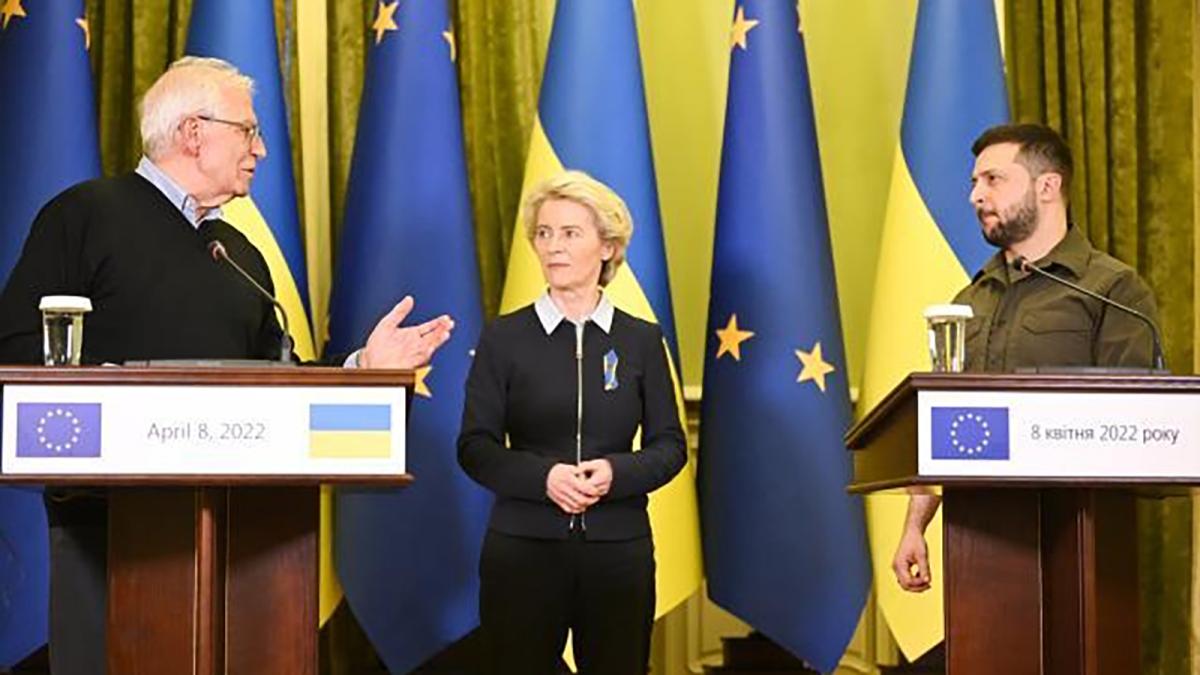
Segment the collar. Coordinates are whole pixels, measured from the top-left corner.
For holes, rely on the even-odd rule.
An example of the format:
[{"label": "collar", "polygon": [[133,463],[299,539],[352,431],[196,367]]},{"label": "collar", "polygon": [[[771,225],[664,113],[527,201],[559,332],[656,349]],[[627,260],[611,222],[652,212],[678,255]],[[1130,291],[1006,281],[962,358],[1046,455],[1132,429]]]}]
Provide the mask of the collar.
[{"label": "collar", "polygon": [[197,217],[198,201],[147,157],[143,156],[138,165],[135,172],[160,190],[163,194],[183,215],[193,227],[197,227],[205,221],[224,218],[220,207],[212,208],[201,218]]},{"label": "collar", "polygon": [[[1076,279],[1081,278],[1088,265],[1092,248],[1090,243],[1077,225],[1068,222],[1068,229],[1063,239],[1043,257],[1033,262],[1040,268],[1046,269],[1057,266],[1069,271]],[[976,281],[990,277],[1005,283],[1023,278],[1026,274],[1011,269],[1002,249],[993,256],[975,276]]]},{"label": "collar", "polygon": [[[534,303],[534,308],[541,324],[547,335],[551,335],[561,322],[568,319],[553,302],[547,289]],[[610,332],[614,314],[614,307],[602,291],[600,300],[593,312],[582,320],[578,325],[584,324],[588,321],[593,322],[606,333]]]}]

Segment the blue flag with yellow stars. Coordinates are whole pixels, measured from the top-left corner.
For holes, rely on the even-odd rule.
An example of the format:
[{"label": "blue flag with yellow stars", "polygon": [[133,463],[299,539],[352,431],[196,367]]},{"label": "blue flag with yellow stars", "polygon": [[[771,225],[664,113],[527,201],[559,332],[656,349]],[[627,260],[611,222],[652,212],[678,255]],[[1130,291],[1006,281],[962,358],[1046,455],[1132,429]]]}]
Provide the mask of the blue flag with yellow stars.
[{"label": "blue flag with yellow stars", "polygon": [[845,493],[851,474],[850,458],[841,441],[851,417],[838,306],[802,28],[796,4],[774,0],[738,0],[731,30],[731,63],[717,211],[703,391],[700,449],[700,498],[705,565],[711,599],[823,673],[834,670],[855,629],[868,592],[870,574],[861,500]]},{"label": "blue flag with yellow stars", "polygon": [[447,312],[457,323],[450,341],[441,347],[428,367],[418,369],[407,434],[408,470],[417,480],[404,490],[338,489],[335,504],[335,550],[337,567],[349,605],[391,673],[407,673],[478,625],[478,561],[492,497],[458,469],[456,443],[471,352],[483,327],[479,277],[466,170],[456,69],[456,44],[446,0],[379,2],[369,38],[368,64],[348,188],[344,226],[332,292],[329,353],[347,352],[362,345],[379,318],[407,293],[417,300],[410,324]]},{"label": "blue flag with yellow stars", "polygon": [[[82,0],[43,2],[0,0],[0,114],[0,283],[4,283],[19,256],[30,227],[38,211],[49,199],[73,184],[99,176],[100,169],[93,87],[89,61],[90,31]],[[40,490],[0,489],[0,670],[15,664],[47,640],[49,579],[47,523]]]}]

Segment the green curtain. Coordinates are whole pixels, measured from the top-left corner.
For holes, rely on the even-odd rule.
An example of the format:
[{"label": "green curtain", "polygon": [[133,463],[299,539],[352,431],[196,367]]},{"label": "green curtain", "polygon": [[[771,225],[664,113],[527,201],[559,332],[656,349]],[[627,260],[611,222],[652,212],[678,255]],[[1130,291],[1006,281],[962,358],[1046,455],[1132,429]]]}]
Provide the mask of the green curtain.
[{"label": "green curtain", "polygon": [[519,202],[529,139],[535,116],[553,3],[545,0],[526,0],[501,3],[481,2],[459,2],[455,12],[459,47],[459,69],[467,159],[475,217],[482,286],[487,317],[497,314]]},{"label": "green curtain", "polygon": [[[502,3],[470,1],[455,2],[453,12],[468,172],[474,212],[482,290],[487,317],[496,315],[518,206],[530,131],[533,122],[553,3],[549,0],[514,0]],[[379,8],[374,0],[331,0],[327,6],[328,30],[331,200],[335,262],[337,250],[368,49],[375,39],[369,28]]]},{"label": "green curtain", "polygon": [[[1085,229],[1096,246],[1135,266],[1153,289],[1158,299],[1168,365],[1177,373],[1192,373],[1194,335],[1193,266],[1193,0],[1006,0],[1006,51],[1013,116],[1015,120],[1047,122],[1065,134],[1075,155],[1076,175],[1071,192],[1071,217]],[[1139,506],[1139,562],[1141,575],[1142,673],[1186,673],[1192,670],[1189,650],[1192,528],[1189,499],[1143,500]]]},{"label": "green curtain", "polygon": [[[86,0],[86,16],[90,25],[91,46],[90,50],[97,94],[99,136],[103,173],[112,175],[132,170],[141,156],[139,104],[145,91],[165,70],[169,64],[183,55],[193,0]],[[274,0],[281,64],[287,78],[284,89],[290,102],[297,99],[298,75],[294,35],[295,17],[293,0]],[[293,162],[299,172],[301,152],[297,121],[298,106],[289,105],[289,125],[291,129]],[[303,206],[302,187],[297,174],[297,192],[299,204]]]}]

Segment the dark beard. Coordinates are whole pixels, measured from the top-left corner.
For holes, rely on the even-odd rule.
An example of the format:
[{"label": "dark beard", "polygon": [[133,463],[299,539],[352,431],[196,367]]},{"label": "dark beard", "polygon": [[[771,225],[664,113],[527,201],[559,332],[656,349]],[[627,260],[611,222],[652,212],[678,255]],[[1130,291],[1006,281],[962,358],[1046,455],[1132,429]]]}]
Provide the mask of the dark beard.
[{"label": "dark beard", "polygon": [[[995,228],[989,232],[985,225],[982,229],[982,233],[985,239],[992,245],[1002,249],[1008,249],[1013,245],[1029,238],[1035,230],[1038,218],[1038,208],[1033,190],[1029,190],[1023,200],[1007,212],[999,215],[999,220]],[[982,222],[982,214],[977,209],[977,214]]]}]

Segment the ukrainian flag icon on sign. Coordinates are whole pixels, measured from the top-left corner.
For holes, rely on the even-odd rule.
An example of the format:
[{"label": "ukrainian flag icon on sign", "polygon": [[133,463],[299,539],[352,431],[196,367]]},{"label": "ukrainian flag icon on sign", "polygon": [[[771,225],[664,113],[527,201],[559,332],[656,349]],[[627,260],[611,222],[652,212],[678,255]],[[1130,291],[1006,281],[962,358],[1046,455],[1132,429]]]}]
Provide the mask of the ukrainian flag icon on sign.
[{"label": "ukrainian flag icon on sign", "polygon": [[315,458],[364,459],[387,458],[391,456],[392,437],[391,428],[391,404],[310,404],[309,455]]}]

